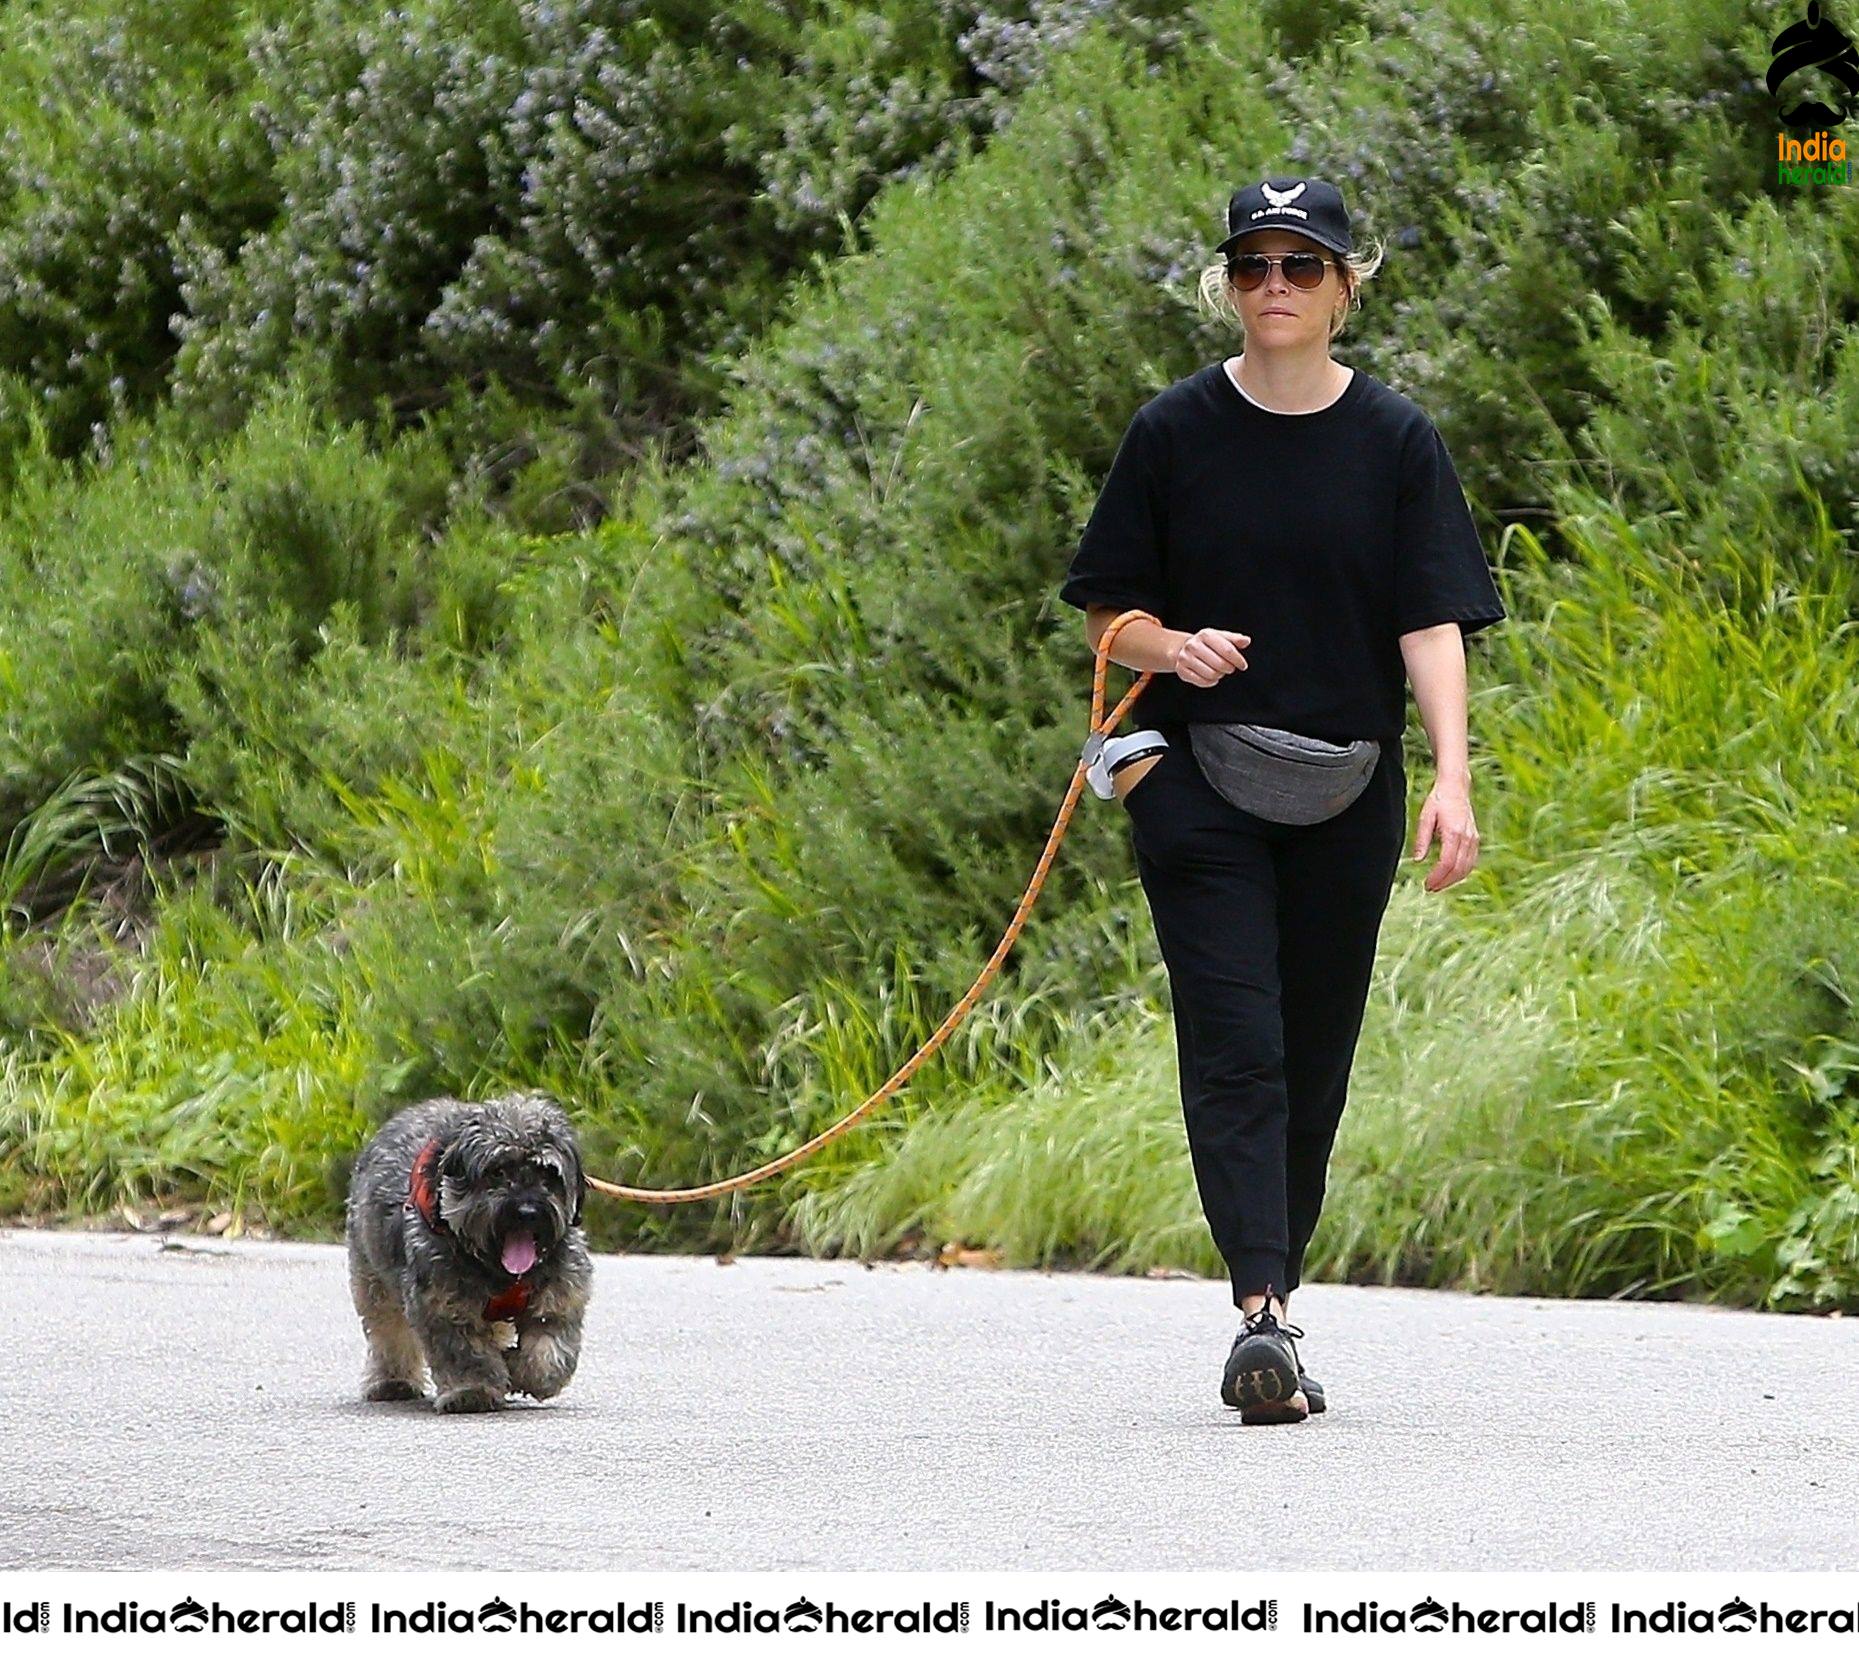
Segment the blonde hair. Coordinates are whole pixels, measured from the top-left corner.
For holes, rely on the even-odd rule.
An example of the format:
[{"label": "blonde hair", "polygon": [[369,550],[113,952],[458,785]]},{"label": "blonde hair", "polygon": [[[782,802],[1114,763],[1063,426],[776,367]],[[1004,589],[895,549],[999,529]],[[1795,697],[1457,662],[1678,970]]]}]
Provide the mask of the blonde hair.
[{"label": "blonde hair", "polygon": [[[1382,265],[1386,250],[1386,241],[1375,239],[1371,249],[1359,248],[1349,254],[1336,256],[1342,260],[1342,277],[1348,298],[1333,319],[1329,336],[1332,341],[1342,332],[1350,309],[1361,309],[1361,285],[1374,277]],[[1201,269],[1197,282],[1197,299],[1203,311],[1239,326],[1244,322],[1233,302],[1225,257]]]}]

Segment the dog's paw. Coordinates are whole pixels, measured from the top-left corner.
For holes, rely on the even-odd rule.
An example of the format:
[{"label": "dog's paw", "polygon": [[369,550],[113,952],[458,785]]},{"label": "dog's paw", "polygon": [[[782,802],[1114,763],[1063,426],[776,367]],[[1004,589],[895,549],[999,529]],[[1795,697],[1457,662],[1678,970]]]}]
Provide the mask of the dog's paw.
[{"label": "dog's paw", "polygon": [[509,1357],[508,1367],[513,1390],[539,1400],[551,1398],[560,1393],[574,1376],[578,1355],[578,1338],[573,1340],[542,1330],[533,1329],[525,1333],[521,1347]]},{"label": "dog's paw", "polygon": [[500,1409],[503,1404],[503,1397],[490,1389],[480,1386],[464,1386],[437,1394],[433,1405],[437,1412],[447,1414],[488,1412]]},{"label": "dog's paw", "polygon": [[368,1402],[386,1402],[416,1399],[423,1396],[423,1389],[416,1384],[395,1378],[386,1378],[369,1383],[363,1390],[363,1399]]}]

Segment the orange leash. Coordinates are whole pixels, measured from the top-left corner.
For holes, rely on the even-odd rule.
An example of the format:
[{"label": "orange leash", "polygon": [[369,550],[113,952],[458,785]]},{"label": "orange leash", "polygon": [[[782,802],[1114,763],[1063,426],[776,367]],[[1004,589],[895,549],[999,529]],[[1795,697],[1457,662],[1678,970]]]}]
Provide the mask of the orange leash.
[{"label": "orange leash", "polygon": [[588,1176],[587,1186],[613,1197],[651,1203],[691,1202],[717,1196],[748,1186],[796,1164],[842,1134],[896,1090],[941,1045],[971,1009],[1011,949],[1039,893],[1057,849],[1066,833],[1091,762],[1153,677],[1153,671],[1140,674],[1106,722],[1102,718],[1110,646],[1122,628],[1135,620],[1161,621],[1147,611],[1131,610],[1120,613],[1106,628],[1097,645],[1092,694],[1091,731],[1041,857],[1004,936],[972,986],[927,1041],[892,1077],[853,1111],[816,1136],[774,1160],[749,1171],[698,1187],[662,1190],[631,1187]]}]

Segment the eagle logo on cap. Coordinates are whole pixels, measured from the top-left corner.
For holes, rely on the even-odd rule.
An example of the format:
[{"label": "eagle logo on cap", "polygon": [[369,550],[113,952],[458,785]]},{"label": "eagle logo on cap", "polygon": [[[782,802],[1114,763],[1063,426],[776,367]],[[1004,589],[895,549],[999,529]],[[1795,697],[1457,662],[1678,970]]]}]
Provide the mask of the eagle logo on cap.
[{"label": "eagle logo on cap", "polygon": [[1261,181],[1261,190],[1273,208],[1282,208],[1294,201],[1306,190],[1308,181],[1301,181],[1292,189],[1285,191],[1276,190],[1267,182]]}]

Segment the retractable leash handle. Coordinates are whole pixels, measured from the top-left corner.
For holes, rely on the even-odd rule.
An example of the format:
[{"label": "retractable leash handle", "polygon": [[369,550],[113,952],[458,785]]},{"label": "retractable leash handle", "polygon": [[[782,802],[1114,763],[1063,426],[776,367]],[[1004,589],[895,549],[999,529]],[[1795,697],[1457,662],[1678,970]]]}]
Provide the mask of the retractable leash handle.
[{"label": "retractable leash handle", "polygon": [[[1120,630],[1134,620],[1161,621],[1147,611],[1129,610],[1115,617],[1100,637],[1096,650],[1091,709],[1092,729],[1041,857],[1003,938],[969,990],[920,1049],[862,1104],[830,1127],[776,1159],[738,1175],[696,1187],[676,1189],[634,1188],[587,1175],[588,1188],[622,1200],[664,1204],[704,1200],[749,1186],[794,1165],[846,1131],[899,1088],[925,1059],[937,1050],[974,1005],[1016,941],[1065,834],[1092,765],[1108,766],[1134,754],[1128,747],[1141,737],[1161,740],[1158,733],[1144,732],[1122,740],[1109,736],[1155,675],[1143,671],[1105,722],[1102,715],[1109,650]],[[1112,791],[1093,782],[1093,789],[1107,799]]]},{"label": "retractable leash handle", "polygon": [[1107,737],[1095,732],[1086,745],[1088,782],[1099,798],[1112,799],[1117,794],[1112,779],[1125,766],[1145,757],[1159,754],[1169,747],[1168,741],[1159,731],[1147,729],[1122,737]]},{"label": "retractable leash handle", "polygon": [[1135,620],[1148,620],[1163,626],[1159,618],[1143,610],[1123,611],[1106,627],[1098,642],[1094,672],[1090,732],[1081,751],[1081,762],[1093,792],[1102,800],[1116,797],[1112,777],[1127,764],[1167,749],[1168,741],[1158,730],[1141,730],[1121,738],[1110,735],[1155,675],[1152,670],[1142,672],[1106,722],[1102,713],[1110,647],[1121,629]]}]

